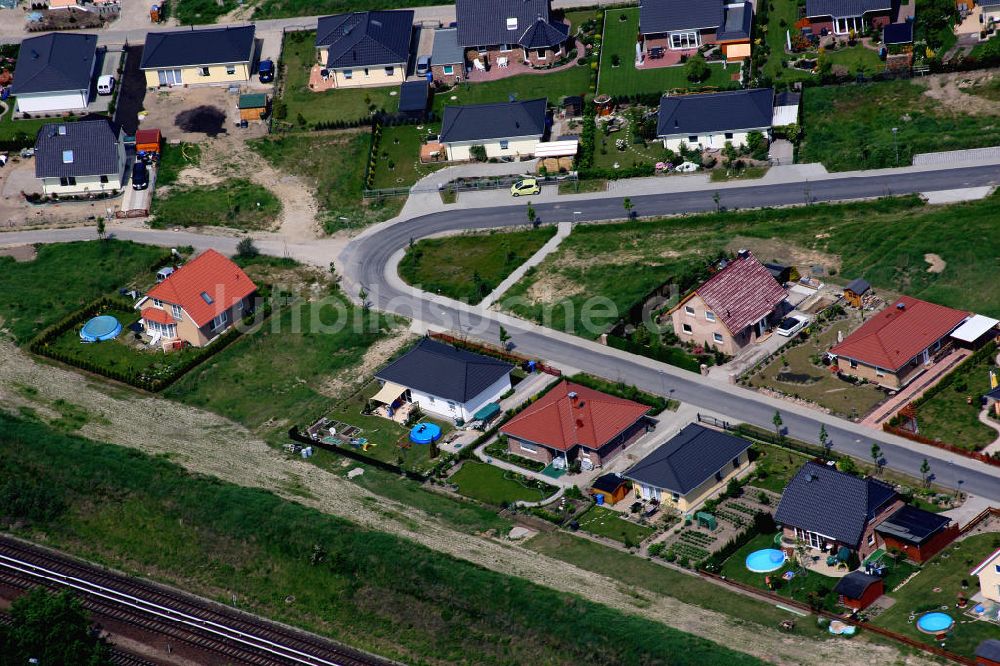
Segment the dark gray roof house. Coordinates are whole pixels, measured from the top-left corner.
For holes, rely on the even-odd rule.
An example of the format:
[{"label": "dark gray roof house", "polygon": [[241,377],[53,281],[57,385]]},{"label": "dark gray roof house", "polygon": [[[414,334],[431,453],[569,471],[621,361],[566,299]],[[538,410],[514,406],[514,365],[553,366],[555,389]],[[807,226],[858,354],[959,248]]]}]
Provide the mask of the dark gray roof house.
[{"label": "dark gray roof house", "polygon": [[731,463],[737,457],[751,447],[751,443],[744,439],[693,423],[686,426],[676,435],[625,472],[623,476],[638,483],[683,495],[695,489]]},{"label": "dark gray roof house", "polygon": [[426,112],[429,100],[429,82],[425,79],[405,81],[400,87],[399,102],[399,112],[406,114],[411,114],[415,117],[422,117]]},{"label": "dark gray roof house", "polygon": [[741,5],[736,5],[725,9],[724,21],[717,30],[716,39],[720,42],[743,40],[749,39],[751,35],[753,18],[753,6],[751,2],[745,2]]},{"label": "dark gray roof house", "polygon": [[857,548],[870,520],[899,497],[891,486],[875,479],[858,477],[838,471],[833,467],[809,461],[804,464],[785,489],[774,516],[777,523],[826,536],[843,544]]},{"label": "dark gray roof house", "polygon": [[661,97],[658,118],[658,137],[684,136],[733,131],[767,130],[771,127],[773,108],[773,89],[767,88],[684,95],[672,95]]},{"label": "dark gray roof house", "polygon": [[891,11],[892,7],[892,0],[806,0],[806,17],[822,17],[843,18],[858,17],[870,12]]},{"label": "dark gray roof house", "polygon": [[837,594],[842,595],[850,599],[861,599],[867,590],[873,585],[880,583],[882,579],[876,576],[870,575],[860,571],[853,571],[839,579],[834,589]]},{"label": "dark gray roof house", "polygon": [[367,11],[319,17],[317,28],[316,48],[328,48],[327,68],[374,66],[408,63],[413,33],[414,12],[410,10],[392,11]]},{"label": "dark gray roof house", "polygon": [[431,339],[425,338],[406,354],[377,373],[376,378],[442,398],[465,403],[479,395],[499,380],[510,373],[514,366],[504,361],[447,345]]},{"label": "dark gray roof house", "polygon": [[640,5],[639,28],[640,34],[653,34],[684,30],[714,29],[725,24],[725,9],[723,0],[642,0]]},{"label": "dark gray roof house", "polygon": [[252,60],[255,48],[255,29],[253,25],[172,31],[151,32],[147,33],[140,65],[142,70],[242,63],[246,63]]},{"label": "dark gray roof house", "polygon": [[456,7],[458,45],[467,48],[484,47],[505,44],[517,44],[527,48],[547,48],[557,46],[567,39],[568,31],[564,26],[560,27],[555,25],[539,28],[536,24],[540,21],[546,24],[551,23],[549,0],[457,0]]},{"label": "dark gray roof house", "polygon": [[533,100],[460,106],[445,106],[443,114],[440,141],[444,143],[451,143],[536,136],[540,137],[545,133],[547,100],[542,98]]},{"label": "dark gray roof house", "polygon": [[464,49],[457,43],[457,28],[447,28],[434,31],[434,39],[431,58],[431,65],[452,65],[464,63],[465,61]]},{"label": "dark gray roof house", "polygon": [[12,94],[19,96],[26,94],[89,90],[96,60],[97,35],[53,33],[26,39],[22,42],[14,73]]},{"label": "dark gray roof house", "polygon": [[855,278],[845,286],[845,291],[850,291],[856,294],[861,295],[870,290],[871,286],[869,282],[863,278]]},{"label": "dark gray roof house", "polygon": [[55,178],[93,176],[116,174],[121,170],[119,137],[112,128],[110,121],[104,119],[44,125],[37,134],[35,146],[35,174],[37,178]]},{"label": "dark gray roof house", "polygon": [[934,536],[946,528],[952,522],[950,518],[940,514],[932,513],[910,505],[904,505],[876,527],[876,532],[884,536],[890,536],[904,542],[919,546],[925,543]]},{"label": "dark gray roof house", "polygon": [[1000,639],[986,639],[979,643],[975,651],[975,657],[982,659],[989,660],[993,662],[1000,662]]}]

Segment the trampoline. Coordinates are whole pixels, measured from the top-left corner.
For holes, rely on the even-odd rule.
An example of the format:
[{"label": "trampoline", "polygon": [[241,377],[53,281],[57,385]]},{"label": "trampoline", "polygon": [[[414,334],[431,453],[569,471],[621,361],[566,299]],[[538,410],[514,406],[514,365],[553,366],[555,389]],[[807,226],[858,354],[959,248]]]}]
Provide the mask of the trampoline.
[{"label": "trampoline", "polygon": [[414,443],[420,445],[430,444],[440,438],[441,434],[441,428],[437,425],[433,423],[419,423],[412,428],[409,434],[409,439]]},{"label": "trampoline", "polygon": [[114,339],[118,336],[122,329],[120,322],[114,317],[109,315],[102,315],[90,319],[82,328],[80,332],[80,337],[82,341],[88,343]]},{"label": "trampoline", "polygon": [[766,573],[778,570],[784,565],[786,558],[784,551],[773,549],[763,549],[752,552],[746,557],[745,566],[749,571],[757,573]]}]

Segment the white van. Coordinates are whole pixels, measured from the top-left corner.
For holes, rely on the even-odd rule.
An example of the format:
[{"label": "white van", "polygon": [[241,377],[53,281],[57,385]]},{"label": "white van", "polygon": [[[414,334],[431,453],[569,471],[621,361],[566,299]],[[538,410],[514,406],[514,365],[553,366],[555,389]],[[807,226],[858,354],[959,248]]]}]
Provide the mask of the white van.
[{"label": "white van", "polygon": [[101,95],[111,95],[114,89],[115,83],[115,78],[111,75],[103,75],[98,78],[97,85],[97,92]]}]

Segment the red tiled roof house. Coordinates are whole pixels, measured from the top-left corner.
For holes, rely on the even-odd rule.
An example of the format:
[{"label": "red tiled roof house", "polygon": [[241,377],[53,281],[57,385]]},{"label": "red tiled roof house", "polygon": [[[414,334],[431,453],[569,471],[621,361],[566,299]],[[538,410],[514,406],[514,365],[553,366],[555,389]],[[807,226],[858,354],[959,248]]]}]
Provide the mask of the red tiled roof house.
[{"label": "red tiled roof house", "polygon": [[556,457],[561,457],[569,464],[578,459],[586,467],[590,465],[598,467],[641,437],[654,423],[647,415],[649,407],[639,403],[610,395],[564,380],[531,405],[515,416],[500,429],[507,438],[510,453],[548,464]]},{"label": "red tiled roof house", "polygon": [[786,292],[769,271],[748,250],[741,250],[736,258],[683,298],[670,312],[675,333],[683,341],[714,348],[728,355],[734,355],[766,333],[783,315]]},{"label": "red tiled roof house", "polygon": [[841,372],[873,382],[891,389],[898,389],[906,385],[922,372],[931,362],[932,356],[942,348],[951,333],[969,317],[969,313],[902,295],[900,299],[866,322],[841,342],[831,348],[830,354],[835,357]]},{"label": "red tiled roof house", "polygon": [[235,263],[214,250],[208,250],[181,267],[149,291],[145,299],[140,302],[142,323],[150,336],[159,336],[165,349],[179,341],[198,348],[209,344],[252,309],[257,287]]}]

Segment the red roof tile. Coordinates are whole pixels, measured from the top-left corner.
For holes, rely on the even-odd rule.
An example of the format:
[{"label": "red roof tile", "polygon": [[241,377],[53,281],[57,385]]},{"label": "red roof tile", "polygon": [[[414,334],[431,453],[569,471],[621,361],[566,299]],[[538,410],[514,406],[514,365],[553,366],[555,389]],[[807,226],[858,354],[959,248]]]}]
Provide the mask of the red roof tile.
[{"label": "red roof tile", "polygon": [[144,320],[164,324],[171,324],[175,323],[173,318],[167,311],[154,307],[145,307],[141,312],[141,318]]},{"label": "red roof tile", "polygon": [[210,249],[197,256],[150,290],[147,297],[167,303],[180,305],[195,323],[200,327],[210,322],[217,316],[254,292],[258,288],[237,265],[216,251]]},{"label": "red roof tile", "polygon": [[832,354],[853,359],[865,364],[896,372],[923,350],[950,333],[968,317],[969,313],[902,295],[898,300],[870,319],[840,343],[831,348]]},{"label": "red roof tile", "polygon": [[[563,381],[530,406],[515,416],[500,429],[502,433],[565,452],[577,445],[596,450],[627,429],[649,411],[649,407],[639,403],[609,395],[568,381]],[[577,398],[571,398],[569,393],[575,393]]]},{"label": "red roof tile", "polygon": [[704,300],[707,306],[725,325],[732,335],[736,335],[746,327],[761,320],[786,298],[786,292],[766,268],[749,251],[744,256],[739,256],[697,288],[694,292]]}]

